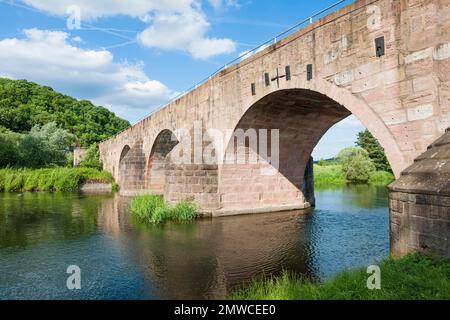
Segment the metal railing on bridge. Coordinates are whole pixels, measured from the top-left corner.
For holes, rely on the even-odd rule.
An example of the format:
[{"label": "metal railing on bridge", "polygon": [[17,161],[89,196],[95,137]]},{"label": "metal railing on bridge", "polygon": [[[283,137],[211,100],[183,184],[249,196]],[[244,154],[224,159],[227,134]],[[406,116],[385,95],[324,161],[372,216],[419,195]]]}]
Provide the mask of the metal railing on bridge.
[{"label": "metal railing on bridge", "polygon": [[[197,83],[188,89],[177,95],[165,103],[156,108],[151,112],[147,115],[136,122],[133,126],[138,124],[149,117],[153,114],[163,109],[167,106],[194,90],[213,78],[215,76],[222,71],[235,64],[239,63],[244,60],[263,50],[270,45],[275,43],[285,38],[295,32],[301,29],[301,27],[308,23],[310,24],[313,23],[314,19],[335,8],[341,4],[345,2],[353,3],[353,0],[340,0],[303,20],[286,30],[274,36],[270,39],[260,44],[252,49],[247,51],[236,58],[230,61],[222,66],[210,75]],[[110,139],[115,137],[119,135],[131,127],[127,127],[127,128],[116,134],[110,138],[103,140],[102,142]]]}]

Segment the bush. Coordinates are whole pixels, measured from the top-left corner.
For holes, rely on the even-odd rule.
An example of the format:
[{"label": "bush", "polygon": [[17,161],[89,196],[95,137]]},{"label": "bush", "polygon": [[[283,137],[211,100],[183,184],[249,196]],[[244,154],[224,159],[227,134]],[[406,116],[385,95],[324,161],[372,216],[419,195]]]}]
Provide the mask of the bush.
[{"label": "bush", "polygon": [[21,160],[20,155],[20,149],[19,147],[23,138],[23,135],[16,133],[10,131],[3,128],[0,132],[0,167],[16,166]]},{"label": "bush", "polygon": [[77,191],[80,185],[85,182],[92,182],[113,183],[113,177],[108,172],[100,171],[94,169],[82,168],[74,168],[34,169],[0,169],[0,191],[11,192],[34,191]]},{"label": "bush", "polygon": [[90,146],[87,150],[84,158],[80,163],[80,167],[94,168],[100,170],[102,169],[102,164],[100,160],[100,152],[97,144],[95,143]]},{"label": "bush", "polygon": [[36,126],[27,134],[20,134],[12,132],[8,130],[2,129],[0,133],[0,167],[32,167],[30,168],[57,166],[63,166],[67,164],[67,157],[72,146],[74,136],[67,131],[58,127],[56,123],[52,122],[42,127]]},{"label": "bush", "polygon": [[49,166],[66,166],[67,156],[74,141],[75,137],[66,130],[59,128],[55,122],[51,122],[41,127],[37,126],[33,127],[29,133],[24,136],[20,144],[19,149],[21,159],[19,165],[33,168]]},{"label": "bush", "polygon": [[73,152],[69,152],[66,157],[66,164],[65,166],[70,168],[74,166],[74,156]]},{"label": "bush", "polygon": [[342,171],[342,167],[339,165],[326,165],[322,166],[316,165],[314,167],[314,185],[317,187],[344,185],[347,181]]},{"label": "bush", "polygon": [[131,212],[137,217],[139,221],[150,224],[158,224],[170,221],[175,221],[179,222],[186,221],[192,221],[197,218],[197,209],[195,205],[188,201],[182,201],[171,207],[165,203],[162,197],[154,195],[144,195],[142,196],[138,196],[133,199],[131,203]]},{"label": "bush", "polygon": [[357,147],[350,147],[344,149],[340,151],[337,157],[337,161],[341,164],[343,173],[345,177],[349,182],[360,183],[367,183],[372,175],[376,170],[375,166],[369,157],[367,151],[361,148]]},{"label": "bush", "polygon": [[373,173],[372,174],[369,180],[369,183],[377,185],[387,185],[394,181],[395,179],[394,175],[390,172],[382,171],[377,171]]}]

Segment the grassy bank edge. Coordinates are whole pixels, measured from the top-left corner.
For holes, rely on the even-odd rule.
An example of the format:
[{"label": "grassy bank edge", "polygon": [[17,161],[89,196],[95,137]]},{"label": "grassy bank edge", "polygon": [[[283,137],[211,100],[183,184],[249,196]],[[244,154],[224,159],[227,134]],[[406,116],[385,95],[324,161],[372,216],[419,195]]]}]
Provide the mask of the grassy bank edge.
[{"label": "grassy bank edge", "polygon": [[0,169],[0,192],[15,192],[38,191],[63,191],[70,192],[79,190],[80,185],[84,183],[110,183],[114,185],[114,179],[110,173],[90,168],[65,168],[26,169],[20,169],[10,168]]},{"label": "grassy bank edge", "polygon": [[[314,183],[316,187],[338,186],[342,186],[351,182],[347,181],[342,171],[341,165],[337,164],[320,165],[314,164]],[[395,180],[393,173],[382,171],[375,171],[371,176],[367,184],[375,185],[386,186]]]},{"label": "grassy bank edge", "polygon": [[411,254],[401,258],[390,257],[383,260],[378,264],[381,270],[381,290],[369,290],[366,285],[369,275],[366,269],[362,268],[340,273],[334,277],[322,283],[315,283],[303,278],[285,272],[279,277],[273,277],[255,281],[246,288],[236,290],[229,295],[229,299],[236,300],[415,300],[450,299],[450,262],[444,259],[428,257],[418,254]]}]

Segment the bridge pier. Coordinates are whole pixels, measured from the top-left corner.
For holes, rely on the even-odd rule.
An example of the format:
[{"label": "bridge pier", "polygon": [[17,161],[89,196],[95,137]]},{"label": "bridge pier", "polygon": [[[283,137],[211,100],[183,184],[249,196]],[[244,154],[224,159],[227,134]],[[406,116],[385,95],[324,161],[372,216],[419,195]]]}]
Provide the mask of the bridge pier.
[{"label": "bridge pier", "polygon": [[186,164],[175,164],[168,162],[166,164],[166,183],[164,191],[164,198],[169,203],[175,203],[184,200],[192,200],[200,209],[202,214],[209,214],[216,210],[219,206],[218,183],[218,165]]},{"label": "bridge pier", "polygon": [[412,166],[403,171],[401,177],[389,186],[390,226],[391,251],[392,255],[401,256],[413,252],[444,256],[450,259],[450,133],[448,128],[446,133],[429,147],[427,151],[417,158]]}]

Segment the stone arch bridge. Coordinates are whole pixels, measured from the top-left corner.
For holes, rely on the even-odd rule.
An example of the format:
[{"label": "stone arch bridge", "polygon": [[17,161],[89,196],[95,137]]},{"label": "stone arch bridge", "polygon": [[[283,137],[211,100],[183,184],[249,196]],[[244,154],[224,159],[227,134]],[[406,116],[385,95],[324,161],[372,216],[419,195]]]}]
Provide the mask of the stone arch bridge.
[{"label": "stone arch bridge", "polygon": [[[432,145],[438,139],[445,140],[445,129],[450,126],[450,0],[360,0],[314,22],[246,59],[219,72],[207,82],[100,145],[101,156],[105,169],[113,173],[123,194],[154,193],[163,195],[169,202],[187,198],[193,199],[203,211],[218,215],[286,210],[304,208],[314,204],[310,155],[319,140],[331,126],[353,113],[380,142],[398,179],[391,188],[391,238],[394,253],[402,253],[417,250],[432,250],[449,255],[449,202],[443,189],[450,192],[450,183],[448,179],[450,151],[445,143]],[[174,163],[169,156],[179,152],[180,128],[195,137],[210,135],[210,128],[224,133],[224,143],[214,144],[215,149],[211,154],[214,160],[207,163],[197,156],[190,156],[191,163]],[[272,132],[278,132],[279,145],[262,154],[261,146],[246,142],[242,146],[232,144],[237,129],[247,130],[252,128],[258,131],[258,142],[264,129],[273,140]],[[230,151],[236,155],[240,149],[248,160],[255,153],[259,160],[255,163],[229,163],[217,155]],[[264,170],[274,166],[274,151],[279,153],[274,174],[264,174]],[[431,175],[436,178],[435,182],[423,181]],[[431,145],[433,149],[414,162]],[[436,188],[436,180],[441,181],[441,188]]]}]

